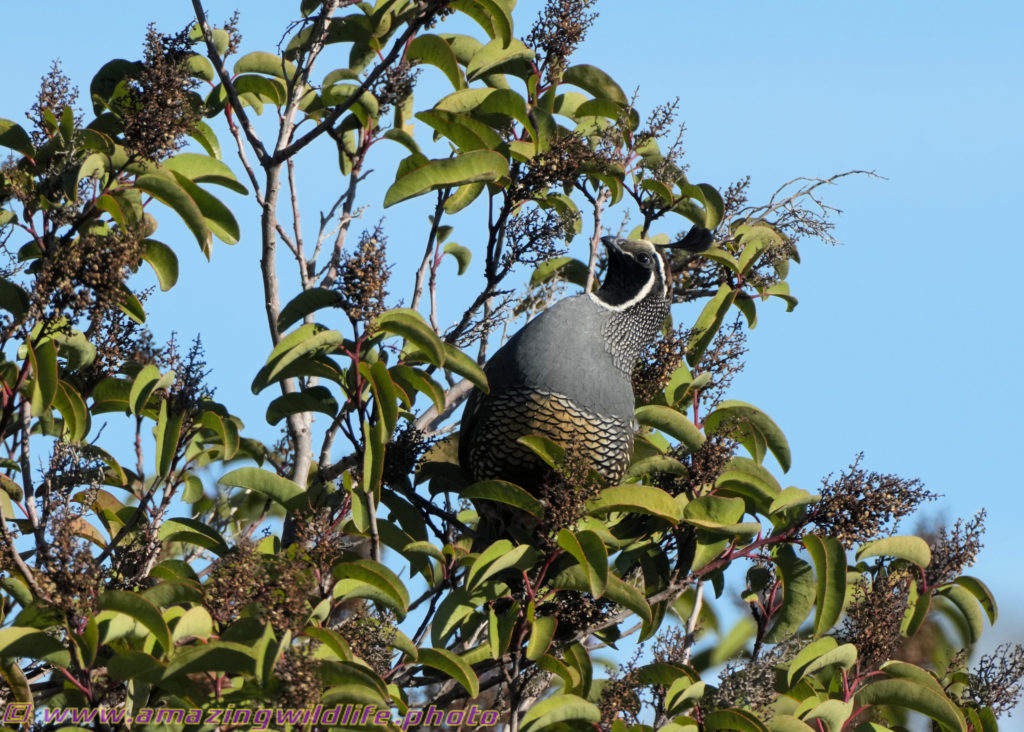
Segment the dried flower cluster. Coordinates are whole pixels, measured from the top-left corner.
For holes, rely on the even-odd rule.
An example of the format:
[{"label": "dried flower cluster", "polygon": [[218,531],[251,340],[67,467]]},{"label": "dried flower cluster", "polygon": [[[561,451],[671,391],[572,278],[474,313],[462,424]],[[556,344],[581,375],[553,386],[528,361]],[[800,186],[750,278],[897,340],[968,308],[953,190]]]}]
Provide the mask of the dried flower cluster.
[{"label": "dried flower cluster", "polygon": [[323,685],[319,670],[319,662],[314,656],[318,643],[307,643],[300,646],[292,645],[288,646],[274,667],[274,677],[277,687],[277,696],[280,707],[296,709],[311,706],[320,700]]},{"label": "dried flower cluster", "polygon": [[34,129],[30,132],[34,147],[39,147],[51,137],[53,132],[46,120],[46,113],[52,114],[56,120],[60,120],[66,107],[75,111],[75,127],[81,126],[81,116],[77,111],[78,90],[71,84],[71,80],[63,73],[60,61],[56,60],[52,64],[50,69],[41,79],[40,90],[26,117],[32,121]]},{"label": "dried flower cluster", "polygon": [[956,520],[951,532],[942,527],[930,542],[931,562],[924,572],[929,586],[933,587],[951,582],[961,575],[964,569],[972,565],[983,546],[981,540],[984,533],[984,522],[986,514],[984,509],[977,513],[972,520],[965,522],[961,519]]},{"label": "dried flower cluster", "polygon": [[[509,193],[513,200],[527,200],[543,195],[551,188],[556,186],[561,187],[574,184],[583,171],[584,166],[596,159],[594,153],[582,138],[576,133],[556,135],[552,140],[549,147],[532,158],[528,164],[520,163],[512,166],[512,181],[509,188]],[[563,227],[571,227],[575,221],[575,217],[563,223]]]},{"label": "dried flower cluster", "polygon": [[372,231],[363,232],[355,251],[344,255],[338,267],[339,271],[338,279],[334,282],[333,287],[341,296],[340,306],[354,326],[359,323],[368,323],[378,316],[385,308],[384,301],[388,293],[386,288],[390,277],[390,267],[387,262],[387,255],[386,251],[387,239],[379,223]]},{"label": "dried flower cluster", "polygon": [[510,217],[505,229],[505,250],[502,263],[504,268],[510,269],[517,264],[533,265],[565,254],[564,240],[568,237],[572,222],[568,222],[559,214],[554,211],[542,211],[535,208],[530,208]]},{"label": "dried flower cluster", "polygon": [[909,599],[909,588],[913,579],[907,571],[880,572],[871,580],[867,580],[854,588],[854,597],[847,609],[845,618],[836,633],[838,641],[852,643],[858,650],[858,664],[862,672],[874,670],[882,663],[892,658],[905,640],[900,630]]},{"label": "dried flower cluster", "polygon": [[683,356],[691,331],[680,326],[674,329],[659,333],[655,339],[646,345],[631,375],[634,396],[638,406],[650,403],[667,385],[671,376],[682,362]]},{"label": "dried flower cluster", "polygon": [[391,645],[396,634],[395,617],[389,613],[367,613],[365,605],[361,605],[358,612],[346,619],[337,627],[337,631],[344,637],[353,653],[367,663],[379,675],[384,676],[390,668],[392,654]]},{"label": "dried flower cluster", "polygon": [[990,708],[997,717],[1010,712],[1015,708],[1024,690],[1024,645],[1004,643],[997,647],[995,651],[982,657],[976,666],[968,672],[969,682],[961,697],[962,702],[977,708]]},{"label": "dried flower cluster", "polygon": [[810,519],[825,533],[837,539],[847,548],[872,539],[887,531],[892,531],[902,518],[912,513],[925,501],[935,500],[938,495],[924,489],[919,479],[906,479],[893,475],[866,471],[859,466],[864,454],[860,453],[846,471],[833,481],[831,474],[824,479],[820,502],[811,510]]},{"label": "dried flower cluster", "polygon": [[721,328],[694,368],[694,373],[710,373],[711,382],[701,390],[700,397],[705,409],[710,410],[719,404],[731,385],[734,378],[745,367],[745,362],[741,360],[748,350],[746,346],[747,333],[740,318],[736,317],[732,324]]},{"label": "dried flower cluster", "polygon": [[194,43],[187,28],[175,34],[160,34],[152,23],[148,29],[144,46],[144,59],[137,72],[128,82],[128,91],[116,106],[124,125],[123,137],[125,148],[132,154],[144,160],[158,162],[168,157],[178,150],[201,116],[201,105],[193,91],[199,82],[191,75],[188,64]]},{"label": "dried flower cluster", "polygon": [[735,454],[738,443],[728,435],[716,434],[710,436],[697,451],[690,453],[680,446],[675,455],[687,468],[687,476],[667,476],[661,486],[673,495],[685,494],[691,497],[708,494],[726,468],[729,461]]},{"label": "dried flower cluster", "polygon": [[299,547],[294,545],[287,553],[263,555],[251,542],[243,541],[212,565],[209,579],[204,585],[204,604],[214,619],[226,626],[244,614],[252,614],[262,622],[268,622],[280,632],[287,629],[297,634],[304,626],[309,613],[309,596],[317,590],[311,566],[297,556]]},{"label": "dried flower cluster", "polygon": [[161,351],[159,360],[163,369],[175,371],[175,380],[169,391],[170,409],[188,414],[194,411],[205,401],[209,400],[213,395],[214,390],[205,382],[210,373],[205,360],[205,353],[199,335],[195,337],[186,355],[181,355],[177,347],[176,334],[173,334],[166,348]]},{"label": "dried flower cluster", "polygon": [[377,99],[380,106],[379,111],[379,117],[383,119],[390,107],[402,107],[412,94],[421,69],[413,69],[408,61],[404,60],[394,65],[387,67],[372,88],[372,93]]},{"label": "dried flower cluster", "polygon": [[546,71],[546,82],[557,81],[566,67],[566,62],[583,40],[585,35],[597,16],[597,12],[588,12],[597,0],[548,0],[525,39],[525,44],[536,51],[540,67]]}]

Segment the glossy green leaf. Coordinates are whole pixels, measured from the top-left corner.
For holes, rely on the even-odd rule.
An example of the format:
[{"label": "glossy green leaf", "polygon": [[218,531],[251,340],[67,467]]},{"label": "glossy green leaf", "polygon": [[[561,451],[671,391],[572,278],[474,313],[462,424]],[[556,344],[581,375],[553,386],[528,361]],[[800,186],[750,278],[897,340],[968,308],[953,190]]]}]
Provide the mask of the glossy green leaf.
[{"label": "glossy green leaf", "polygon": [[744,445],[757,462],[762,462],[766,448],[775,457],[783,471],[787,472],[791,465],[791,454],[787,439],[780,428],[769,416],[753,405],[737,400],[727,400],[720,403],[717,408],[705,418],[704,428],[706,434],[727,434]]},{"label": "glossy green leaf", "polygon": [[530,283],[531,287],[547,282],[556,277],[584,288],[588,274],[588,268],[586,264],[575,258],[566,256],[546,260],[537,265],[531,277]]},{"label": "glossy green leaf", "polygon": [[636,418],[640,424],[657,429],[678,440],[690,452],[696,452],[704,445],[705,437],[692,421],[685,415],[673,408],[657,405],[645,405],[636,409]]},{"label": "glossy green leaf", "polygon": [[67,667],[71,662],[71,655],[60,640],[42,631],[31,628],[13,626],[0,629],[0,659],[29,658],[47,662],[62,667]]},{"label": "glossy green leaf", "polygon": [[339,406],[337,400],[328,388],[321,386],[313,386],[298,392],[288,393],[274,399],[268,406],[266,412],[266,422],[273,425],[292,414],[303,412],[318,412],[333,417],[337,414]]},{"label": "glossy green leaf", "polygon": [[489,387],[486,376],[482,368],[471,358],[456,347],[444,341],[443,345],[444,355],[444,368],[470,381],[477,389],[489,394]]},{"label": "glossy green leaf", "polygon": [[505,539],[501,539],[487,547],[475,560],[468,570],[466,577],[466,590],[471,594],[478,590],[481,584],[500,572],[509,569],[526,569],[532,566],[537,556],[536,551],[527,545],[513,546],[511,542]]},{"label": "glossy green leaf", "polygon": [[25,156],[30,158],[34,156],[36,152],[32,144],[31,138],[28,134],[21,126],[14,122],[6,119],[0,119],[0,146],[8,148]]},{"label": "glossy green leaf", "polygon": [[219,556],[226,554],[230,549],[224,539],[215,529],[195,519],[179,517],[167,520],[161,526],[157,537],[163,542],[179,542],[188,543],[211,550]]},{"label": "glossy green leaf", "polygon": [[544,513],[543,505],[527,491],[516,485],[504,481],[493,480],[474,483],[461,491],[462,497],[469,499],[483,499],[509,505],[519,509],[539,519],[543,517]]},{"label": "glossy green leaf", "polygon": [[488,643],[492,659],[496,660],[509,650],[512,636],[518,621],[519,604],[514,602],[508,610],[499,614],[494,611],[493,607],[488,610]]},{"label": "glossy green leaf", "polygon": [[338,331],[325,329],[313,323],[302,327],[282,339],[272,352],[267,362],[259,371],[253,381],[252,388],[253,393],[257,394],[273,382],[285,376],[285,369],[305,357],[313,357],[331,352],[344,344],[344,339]]},{"label": "glossy green leaf", "polygon": [[735,730],[739,732],[770,732],[764,723],[752,713],[742,709],[735,708],[731,709],[718,709],[707,714],[704,721],[703,729],[707,732],[712,732],[716,730]]},{"label": "glossy green leaf", "polygon": [[422,370],[401,364],[389,368],[391,378],[409,397],[414,397],[414,392],[419,392],[429,397],[439,413],[445,409],[445,392],[442,386]]},{"label": "glossy green leaf", "polygon": [[31,361],[32,370],[31,393],[31,415],[38,417],[48,414],[55,399],[58,387],[58,373],[57,352],[55,343],[51,338],[43,341],[28,344],[28,354]]},{"label": "glossy green leaf", "polygon": [[155,456],[158,476],[166,478],[170,472],[180,439],[184,413],[176,409],[171,413],[168,408],[168,400],[164,399],[160,403],[160,408],[156,430],[156,451]]},{"label": "glossy green leaf", "polygon": [[[814,642],[799,653],[790,664],[788,674],[788,682],[790,687],[805,676],[809,676],[824,668],[831,666],[838,666],[843,669],[851,669],[858,659],[858,653],[856,646],[851,643],[837,644],[833,638],[826,636]],[[814,652],[809,654],[804,652],[814,647]]]},{"label": "glossy green leaf", "polygon": [[294,63],[287,61],[276,55],[260,51],[255,51],[246,54],[237,60],[234,67],[234,74],[255,73],[276,77],[286,80],[293,78],[297,69]]},{"label": "glossy green leaf", "polygon": [[18,285],[6,279],[0,279],[0,307],[9,312],[18,320],[24,317],[27,311],[29,302],[27,293]]},{"label": "glossy green leaf", "polygon": [[179,271],[178,259],[173,250],[164,243],[151,239],[144,239],[142,243],[142,259],[150,264],[157,276],[162,291],[166,291],[172,288],[177,282]]},{"label": "glossy green leaf", "polygon": [[216,158],[208,155],[186,152],[180,152],[162,163],[163,167],[171,171],[181,174],[195,183],[206,182],[222,186],[243,195],[248,194],[248,189],[238,181],[234,173],[228,165]]},{"label": "glossy green leaf", "polygon": [[823,722],[828,730],[836,732],[841,732],[854,711],[854,704],[852,700],[844,701],[837,699],[828,699],[815,704],[803,718],[809,722],[819,721]]},{"label": "glossy green leaf", "polygon": [[454,242],[450,242],[444,245],[443,252],[450,255],[458,262],[458,275],[463,275],[467,270],[471,261],[472,255],[471,250]]},{"label": "glossy green leaf", "polygon": [[[615,602],[637,614],[641,620],[647,623],[651,623],[653,619],[653,613],[647,601],[638,589],[620,579],[609,572],[604,597]],[[572,565],[559,573],[552,581],[553,586],[559,589],[568,589],[589,592],[590,583],[586,573],[580,565]]]},{"label": "glossy green leaf", "polygon": [[494,39],[485,44],[474,53],[466,68],[466,79],[471,82],[480,78],[502,65],[515,61],[528,61],[533,60],[535,53],[519,40],[512,37],[507,44],[500,39]]},{"label": "glossy green leaf", "polygon": [[912,637],[917,634],[927,617],[932,605],[932,595],[931,591],[921,594],[916,583],[911,581],[908,592],[908,605],[899,631],[906,637]]},{"label": "glossy green leaf", "polygon": [[687,363],[692,367],[698,363],[706,350],[720,330],[726,314],[737,295],[727,283],[722,283],[713,297],[707,302],[693,327],[693,333],[687,347]]},{"label": "glossy green leaf", "polygon": [[457,186],[473,182],[493,182],[508,175],[508,163],[506,158],[497,152],[486,150],[475,150],[460,154],[454,157],[426,161],[407,170],[399,176],[386,193],[383,205],[387,207],[404,200],[441,188]]},{"label": "glossy green leaf", "polygon": [[211,640],[210,643],[178,648],[164,672],[164,681],[191,674],[210,672],[232,674],[251,674],[255,673],[254,651],[249,647],[239,643],[221,640]]},{"label": "glossy green leaf", "polygon": [[561,80],[563,84],[571,84],[585,90],[597,98],[609,99],[624,105],[629,105],[629,100],[621,88],[607,73],[592,65],[582,64],[570,67],[563,72]]},{"label": "glossy green leaf", "polygon": [[242,467],[234,470],[222,476],[218,482],[223,485],[236,487],[257,492],[270,498],[283,506],[288,507],[294,501],[305,494],[304,490],[293,481],[261,468],[253,467]]},{"label": "glossy green leaf", "polygon": [[798,488],[791,486],[785,489],[774,498],[768,508],[768,513],[773,515],[791,510],[791,509],[812,504],[820,500],[820,497]]},{"label": "glossy green leaf", "polygon": [[657,487],[637,484],[624,484],[603,489],[597,497],[587,502],[588,514],[601,515],[615,511],[641,513],[660,517],[675,525],[681,518],[679,505],[670,494]]},{"label": "glossy green leaf", "polygon": [[135,181],[135,187],[149,194],[175,211],[194,235],[204,254],[209,254],[212,235],[205,222],[203,213],[199,206],[189,193],[180,185],[172,173],[153,172],[139,175]]},{"label": "glossy green leaf", "polygon": [[97,599],[97,606],[104,611],[112,611],[128,616],[142,625],[153,634],[167,653],[172,647],[170,631],[158,607],[142,596],[136,593],[119,590],[110,590],[100,594]]},{"label": "glossy green leaf", "polygon": [[802,541],[813,561],[817,576],[816,607],[814,627],[814,636],[821,636],[837,623],[842,612],[847,588],[847,566],[845,550],[840,542],[833,537],[807,534]]},{"label": "glossy green leaf", "polygon": [[940,587],[936,592],[951,601],[961,613],[965,621],[969,634],[968,640],[973,644],[979,640],[984,629],[984,615],[976,597],[966,588],[958,584],[953,584]]},{"label": "glossy green leaf", "polygon": [[926,541],[919,536],[891,536],[869,542],[861,546],[856,553],[857,561],[876,556],[889,556],[905,560],[922,567],[927,567],[931,560],[931,551]]},{"label": "glossy green leaf", "polygon": [[[196,204],[202,213],[204,223],[211,232],[227,244],[236,244],[240,238],[240,229],[238,223],[230,209],[217,198],[180,173],[175,172],[174,175],[178,184],[184,189]],[[208,259],[210,254],[208,250],[203,250]]]},{"label": "glossy green leaf", "polygon": [[132,382],[128,403],[132,413],[140,416],[146,408],[150,398],[157,389],[170,387],[174,380],[174,372],[169,372],[165,375],[161,375],[158,367],[153,364],[146,364],[136,375]]},{"label": "glossy green leaf", "polygon": [[797,557],[792,547],[786,545],[778,548],[774,560],[782,582],[783,603],[775,623],[765,637],[765,642],[774,643],[782,641],[796,633],[800,626],[810,613],[816,599],[816,584],[811,565]]},{"label": "glossy green leaf", "polygon": [[424,63],[433,65],[442,71],[455,89],[465,88],[465,83],[456,57],[449,43],[437,35],[426,33],[416,36],[409,44],[406,51],[406,58],[411,64]]},{"label": "glossy green leaf", "polygon": [[445,350],[440,339],[436,333],[417,311],[405,308],[396,308],[385,311],[375,321],[375,329],[400,336],[413,343],[427,354],[429,362],[437,366],[443,365],[445,360]]},{"label": "glossy green leaf", "polygon": [[382,603],[395,612],[399,620],[403,619],[408,610],[409,602],[408,592],[402,580],[383,564],[369,559],[359,559],[337,564],[332,569],[333,576],[339,580],[334,586],[334,597],[366,597]]},{"label": "glossy green leaf", "polygon": [[520,729],[524,732],[539,732],[549,727],[553,728],[564,723],[583,723],[596,725],[601,719],[601,712],[596,705],[580,697],[568,694],[555,694],[555,695],[533,704],[520,720]]},{"label": "glossy green leaf", "polygon": [[931,686],[918,681],[904,678],[889,678],[869,682],[856,693],[856,703],[861,706],[889,705],[916,711],[958,732],[967,732],[967,725],[963,714],[941,689],[936,689]]},{"label": "glossy green leaf", "polygon": [[364,362],[359,364],[360,371],[369,378],[375,402],[385,435],[390,436],[395,428],[398,416],[398,392],[385,364],[380,360],[368,367]]},{"label": "glossy green leaf", "polygon": [[771,732],[820,732],[820,729],[810,726],[796,717],[786,714],[774,714],[765,724]]},{"label": "glossy green leaf", "polygon": [[472,668],[466,661],[448,650],[432,648],[420,648],[419,653],[418,663],[440,671],[458,682],[468,693],[471,698],[479,695],[479,680]]},{"label": "glossy green leaf", "polygon": [[977,600],[988,616],[990,623],[994,624],[998,618],[998,607],[994,596],[986,585],[980,580],[972,576],[964,575],[956,579],[955,583],[967,589]]},{"label": "glossy green leaf", "polygon": [[453,215],[464,209],[477,199],[481,193],[485,190],[486,184],[482,182],[473,182],[458,187],[454,193],[445,200],[444,207],[445,214]]},{"label": "glossy green leaf", "polygon": [[586,530],[574,533],[566,529],[561,529],[557,536],[557,544],[574,558],[582,568],[588,580],[590,588],[590,594],[595,598],[601,597],[604,593],[608,580],[608,555],[603,541],[594,531]]},{"label": "glossy green leaf", "polygon": [[511,41],[513,20],[512,13],[515,3],[504,0],[453,0],[447,5],[474,19],[487,33],[491,38],[506,44]]},{"label": "glossy green leaf", "polygon": [[54,405],[63,418],[68,438],[76,442],[84,440],[90,429],[91,420],[88,408],[80,393],[70,383],[60,380],[54,398]]},{"label": "glossy green leaf", "polygon": [[526,653],[527,660],[535,661],[542,657],[550,647],[558,624],[557,619],[552,616],[535,617],[530,624],[530,633]]}]

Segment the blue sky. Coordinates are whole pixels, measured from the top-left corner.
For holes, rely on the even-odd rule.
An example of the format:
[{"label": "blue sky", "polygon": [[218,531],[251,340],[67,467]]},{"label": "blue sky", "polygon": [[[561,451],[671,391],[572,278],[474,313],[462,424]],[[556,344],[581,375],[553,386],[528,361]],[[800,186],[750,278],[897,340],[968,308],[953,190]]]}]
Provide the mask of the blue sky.
[{"label": "blue sky", "polygon": [[[776,419],[790,440],[795,463],[784,482],[815,490],[824,474],[840,471],[862,449],[866,468],[922,478],[927,488],[945,496],[927,510],[950,521],[988,509],[986,546],[972,573],[989,583],[1001,605],[1001,619],[984,643],[1024,639],[1024,599],[1018,561],[1022,501],[1018,465],[1022,451],[1019,301],[1012,277],[1024,267],[1021,245],[1015,234],[1024,148],[1021,137],[1024,5],[1008,2],[943,2],[839,3],[737,0],[726,3],[602,0],[600,16],[575,60],[604,67],[628,91],[639,87],[641,109],[679,96],[691,179],[722,186],[750,174],[752,201],[764,200],[779,184],[799,176],[825,176],[852,169],[874,170],[886,179],[850,178],[824,192],[827,202],[843,210],[836,231],[841,248],[805,240],[790,282],[801,305],[788,315],[778,303],[766,303],[750,339],[746,367],[729,396],[757,404]],[[257,222],[251,203],[226,193],[242,224],[243,241],[233,249],[219,244],[207,265],[188,235],[159,232],[180,254],[183,277],[173,292],[153,298],[152,326],[160,338],[176,328],[186,340],[199,329],[199,319],[214,314],[201,328],[219,395],[268,438],[261,415],[270,395],[254,400],[247,388],[253,372],[236,354],[264,358],[266,337],[239,327],[240,317],[263,328],[258,280]],[[38,7],[19,3],[3,9],[7,29],[0,59],[7,72],[0,116],[20,120],[52,58],[60,57],[67,73],[83,90],[100,64],[114,56],[137,57],[147,21],[171,31],[190,19],[190,2],[126,3],[112,16],[80,3],[57,3],[41,28]],[[274,48],[288,16],[280,2],[247,2],[242,12],[243,51]],[[391,241],[401,241],[402,227],[420,227],[422,214],[414,207],[387,211]],[[518,32],[524,35],[541,3],[531,0],[517,8]],[[212,0],[206,4],[214,23],[228,17],[238,3]],[[411,270],[399,266],[393,291],[409,300]],[[392,170],[380,165],[370,184],[383,192]],[[377,206],[366,214],[370,225],[382,214]],[[582,258],[585,244],[577,239],[573,252]],[[316,221],[314,205],[305,220]]]}]

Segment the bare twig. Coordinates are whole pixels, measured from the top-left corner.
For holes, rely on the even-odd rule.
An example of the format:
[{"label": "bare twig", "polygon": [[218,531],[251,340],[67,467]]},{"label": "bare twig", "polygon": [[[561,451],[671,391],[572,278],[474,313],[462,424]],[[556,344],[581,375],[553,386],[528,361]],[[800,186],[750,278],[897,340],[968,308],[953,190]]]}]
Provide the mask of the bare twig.
[{"label": "bare twig", "polygon": [[610,197],[610,190],[606,187],[602,187],[593,202],[593,216],[594,230],[590,242],[590,247],[587,278],[584,292],[590,292],[593,287],[598,254],[602,233],[602,227],[601,222],[604,205]]}]

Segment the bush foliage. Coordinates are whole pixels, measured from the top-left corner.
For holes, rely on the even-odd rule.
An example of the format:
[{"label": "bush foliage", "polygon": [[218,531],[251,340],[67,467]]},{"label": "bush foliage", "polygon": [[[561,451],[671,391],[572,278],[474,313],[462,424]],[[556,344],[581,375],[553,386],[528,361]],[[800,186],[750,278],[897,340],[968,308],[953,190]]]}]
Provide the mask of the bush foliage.
[{"label": "bush foliage", "polygon": [[[786,437],[769,415],[729,393],[745,342],[766,303],[797,306],[786,280],[801,238],[831,239],[830,210],[816,195],[828,179],[795,181],[762,205],[747,201],[747,180],[720,190],[689,178],[673,101],[644,117],[607,71],[571,58],[595,16],[590,0],[551,0],[522,37],[513,23],[514,0],[306,0],[278,49],[242,51],[237,17],[214,28],[196,0],[194,22],[181,33],[148,32],[140,61],[111,60],[91,80],[85,117],[58,66],[47,76],[26,125],[0,119],[0,144],[11,154],[0,170],[0,235],[10,254],[0,273],[0,677],[0,700],[47,708],[122,709],[139,729],[226,729],[191,717],[162,725],[138,715],[144,709],[249,710],[345,705],[407,712],[435,705],[467,728],[498,723],[510,729],[897,730],[914,711],[942,730],[991,730],[1013,702],[1024,665],[1019,649],[1002,649],[971,670],[965,656],[997,609],[983,581],[963,573],[980,549],[981,516],[926,537],[896,534],[896,524],[933,496],[917,482],[852,465],[816,492],[779,483],[792,461]],[[637,221],[629,236],[667,243],[692,223],[714,230],[717,243],[707,252],[672,254],[673,300],[700,303],[695,322],[669,322],[633,375],[640,431],[624,485],[604,486],[560,444],[527,440],[552,469],[543,486],[468,482],[453,459],[459,407],[472,386],[485,390],[484,357],[522,319],[601,278],[600,236],[612,213]],[[266,422],[284,427],[279,443],[264,442],[210,392],[201,343],[157,345],[145,325],[146,307],[161,294],[137,290],[133,273],[150,266],[163,291],[177,285],[179,243],[158,240],[156,217],[180,219],[205,254],[242,236],[227,193],[255,196],[263,216],[245,229],[259,243],[266,310],[241,326],[268,333],[265,362],[234,365],[268,401]],[[433,207],[416,241],[390,246],[384,225],[359,227],[366,171],[401,150],[383,205],[398,211],[421,196]],[[314,227],[302,226],[298,161],[325,151],[336,158],[338,199]],[[474,544],[475,499],[498,501],[529,517],[535,541]],[[407,307],[390,307],[391,262],[421,256]],[[601,648],[633,648],[633,635],[648,652],[603,672]],[[448,88],[425,104],[414,95],[421,74]],[[222,159],[221,137],[236,149],[243,183]],[[105,420],[126,424],[124,444],[102,432]],[[566,255],[572,239],[588,243],[589,259]],[[280,730],[310,726],[278,719]]]}]

